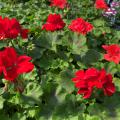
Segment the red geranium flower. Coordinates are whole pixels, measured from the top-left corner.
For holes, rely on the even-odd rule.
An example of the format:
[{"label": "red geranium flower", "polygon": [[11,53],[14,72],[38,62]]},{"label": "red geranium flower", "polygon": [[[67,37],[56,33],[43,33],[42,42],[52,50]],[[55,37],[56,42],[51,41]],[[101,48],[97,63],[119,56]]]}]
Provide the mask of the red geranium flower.
[{"label": "red geranium flower", "polygon": [[30,61],[31,59],[32,58],[25,55],[24,55],[19,56],[16,52],[15,49],[11,47],[8,47],[6,48],[2,51],[0,51],[0,74],[2,74],[3,73],[6,80],[13,81],[17,78],[20,74],[27,73],[33,70],[34,66]]},{"label": "red geranium flower", "polygon": [[22,29],[21,31],[21,35],[23,39],[27,39],[28,38],[28,34],[29,30],[27,29]]},{"label": "red geranium flower", "polygon": [[74,20],[71,22],[71,24],[67,27],[74,32],[76,32],[80,34],[86,35],[88,32],[92,31],[93,27],[90,23],[85,21],[85,20],[81,18],[78,18]]},{"label": "red geranium flower", "polygon": [[105,70],[104,69],[100,70],[100,71],[94,68],[89,68],[88,70],[84,71],[85,70],[80,70],[75,73],[75,78],[72,79],[72,80],[75,84],[76,88],[80,89],[78,90],[78,94],[82,94],[85,99],[87,98],[91,98],[90,97],[94,88],[101,89],[103,90],[105,95],[111,96],[115,91],[115,87],[113,83],[112,82],[112,76],[111,74],[107,74]]},{"label": "red geranium flower", "polygon": [[115,44],[111,45],[105,45],[101,46],[107,51],[107,54],[104,55],[104,59],[108,61],[111,61],[117,64],[120,62],[120,46]]},{"label": "red geranium flower", "polygon": [[50,0],[51,3],[50,6],[53,6],[63,9],[66,7],[67,1],[68,0]]},{"label": "red geranium flower", "polygon": [[28,30],[24,29],[26,30],[22,29],[22,28],[18,21],[14,18],[12,19],[7,18],[9,17],[2,18],[0,15],[0,40],[3,40],[7,38],[13,39],[17,38],[20,33],[23,38],[27,38],[28,36]]},{"label": "red geranium flower", "polygon": [[108,5],[106,4],[105,0],[96,0],[95,5],[96,8],[99,9],[108,9]]},{"label": "red geranium flower", "polygon": [[63,27],[64,29],[65,24],[60,15],[58,14],[50,14],[47,19],[47,22],[42,26],[42,30],[46,29],[44,30],[49,31],[53,31],[51,32],[62,29]]}]

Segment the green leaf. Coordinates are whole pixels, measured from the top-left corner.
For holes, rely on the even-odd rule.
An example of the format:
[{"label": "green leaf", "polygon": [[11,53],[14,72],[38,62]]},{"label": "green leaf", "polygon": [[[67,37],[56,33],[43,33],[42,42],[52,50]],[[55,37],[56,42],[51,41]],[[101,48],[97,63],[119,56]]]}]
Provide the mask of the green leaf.
[{"label": "green leaf", "polygon": [[4,41],[0,40],[0,49],[7,46],[7,45]]},{"label": "green leaf", "polygon": [[12,116],[12,120],[26,120],[26,118],[25,114],[21,113],[16,113]]},{"label": "green leaf", "polygon": [[105,64],[105,68],[109,74],[110,73],[115,74],[118,70],[115,63],[113,62],[108,62]]},{"label": "green leaf", "polygon": [[43,47],[47,49],[51,48],[52,47],[52,43],[50,39],[49,34],[41,34],[41,36],[40,36],[33,42],[37,45],[35,46]]},{"label": "green leaf", "polygon": [[1,96],[0,97],[0,109],[3,109],[5,99]]},{"label": "green leaf", "polygon": [[105,21],[102,19],[97,19],[93,21],[93,25],[96,27],[104,26],[105,25]]},{"label": "green leaf", "polygon": [[73,41],[71,42],[74,42],[70,45],[71,49],[71,52],[74,54],[81,54],[81,53],[86,51],[87,50],[86,41],[86,37],[82,35],[80,35],[74,34],[72,37]]},{"label": "green leaf", "polygon": [[86,118],[86,120],[104,120],[100,118],[98,117],[100,116],[93,115],[95,116],[91,116],[87,115]]},{"label": "green leaf", "polygon": [[2,120],[11,120],[8,115],[9,114],[6,114],[2,111],[0,111],[0,118],[2,118]]},{"label": "green leaf", "polygon": [[34,49],[29,51],[29,55],[35,60],[36,59],[40,59],[43,54],[43,53],[46,49],[45,48],[35,47]]},{"label": "green leaf", "polygon": [[64,70],[60,73],[61,83],[62,87],[65,89],[66,89],[67,92],[71,93],[74,89],[74,84],[73,84],[71,79],[73,78],[73,74],[72,71],[68,70]]},{"label": "green leaf", "polygon": [[40,102],[40,97],[43,93],[41,86],[37,83],[29,82],[31,83],[28,83],[26,87],[22,96],[24,100],[24,102],[28,103],[32,105],[33,105]]},{"label": "green leaf", "polygon": [[98,62],[102,57],[100,53],[93,49],[89,49],[91,50],[88,50],[84,56],[82,56],[82,62],[87,65],[89,65],[93,63]]}]

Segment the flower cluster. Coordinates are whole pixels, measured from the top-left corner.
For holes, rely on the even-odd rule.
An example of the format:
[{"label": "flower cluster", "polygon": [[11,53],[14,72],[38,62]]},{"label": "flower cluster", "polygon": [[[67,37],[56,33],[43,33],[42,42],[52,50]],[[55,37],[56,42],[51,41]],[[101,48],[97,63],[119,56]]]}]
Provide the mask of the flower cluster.
[{"label": "flower cluster", "polygon": [[108,61],[111,61],[117,64],[120,62],[120,46],[115,44],[111,44],[113,45],[102,45],[102,46],[107,52],[108,53],[104,55],[104,59]]},{"label": "flower cluster", "polygon": [[[46,22],[42,27],[42,31],[43,30],[54,32],[54,31],[63,29],[65,26],[65,24],[61,17],[61,15],[57,14],[49,14],[49,15]],[[79,34],[81,34],[85,35],[89,32],[92,31],[93,27],[93,25],[86,21],[82,18],[78,18],[74,20],[73,20],[69,26],[68,27],[71,31],[76,32]],[[51,0],[51,6],[55,6],[63,9],[67,3],[67,1],[65,0]]]},{"label": "flower cluster", "polygon": [[113,8],[119,8],[120,6],[120,2],[115,2],[113,1],[110,6]]},{"label": "flower cluster", "polygon": [[107,2],[106,4],[105,0],[96,0],[95,5],[96,8],[98,9],[102,9],[106,10],[108,7]]},{"label": "flower cluster", "polygon": [[21,35],[23,39],[26,39],[28,36],[28,29],[23,29],[21,25],[19,23],[15,18],[11,19],[7,18],[9,17],[2,18],[0,15],[0,40],[3,40],[7,38],[14,39],[18,37],[18,35]]},{"label": "flower cluster", "polygon": [[47,21],[42,27],[43,31],[45,29],[47,31],[52,31],[59,30],[63,28],[64,28],[65,24],[60,15],[58,14],[49,14],[48,19],[47,17]]},{"label": "flower cluster", "polygon": [[112,76],[111,74],[107,74],[105,70],[104,69],[100,70],[98,70],[94,68],[90,68],[86,70],[87,71],[81,70],[77,71],[75,74],[75,78],[72,79],[72,80],[75,84],[76,88],[78,88],[78,94],[82,94],[84,99],[90,98],[91,95],[95,87],[97,89],[102,89],[104,93],[104,95],[111,96],[115,91],[115,87],[112,81]]},{"label": "flower cluster", "polygon": [[68,0],[50,0],[51,3],[50,6],[53,6],[63,9],[66,7],[67,1]]},{"label": "flower cluster", "polygon": [[[14,83],[18,83],[19,82],[18,78],[20,74],[27,73],[32,71],[34,67],[33,63],[30,62],[30,61],[32,58],[28,56],[24,55],[18,55],[16,51],[13,47],[5,47],[7,48],[3,48],[0,52],[0,75],[4,75],[4,79],[13,83],[15,84],[13,85],[17,85]],[[28,29],[24,29],[17,20],[18,19],[13,18],[11,19],[7,17],[3,18],[0,15],[0,40],[12,39],[16,39],[20,34],[23,39],[29,38],[28,37],[28,31],[29,33]]]},{"label": "flower cluster", "polygon": [[[113,95],[114,92],[115,94],[115,88],[114,84],[112,80],[112,75],[107,73],[105,70],[106,69],[98,70],[95,68],[89,68],[86,70],[80,70],[75,73],[75,77],[71,80],[75,83],[75,85],[78,90],[78,94],[84,95],[83,96],[83,98],[90,98],[92,94],[92,92],[98,89],[99,89],[103,90],[104,94],[105,95],[109,96]],[[7,47],[0,51],[0,75],[2,75],[3,74],[5,79],[12,82],[15,82],[19,75],[30,72],[33,70],[34,66],[32,62],[29,61],[33,58],[25,55],[18,55],[14,48],[12,47]],[[13,39],[17,38],[20,34],[22,38],[27,38],[28,36],[28,29],[23,29],[19,22],[14,18],[10,19],[7,17],[4,18],[0,17],[0,40],[3,40],[8,38]],[[42,30],[50,31],[52,32],[63,29],[64,28],[66,24],[63,20],[60,14],[49,14],[46,23],[42,25]],[[79,34],[85,35],[93,30],[93,25],[82,18],[77,18],[73,20],[72,20],[70,24],[69,26],[68,24],[68,29]],[[120,61],[120,46],[118,45],[112,44],[114,45],[102,45],[102,48],[106,50],[107,52],[108,53],[104,54],[104,58],[105,60],[115,62],[117,65]],[[110,12],[116,14],[116,12],[113,8],[119,5],[118,4],[112,3],[110,8],[104,0],[96,0],[95,5],[97,9],[103,9],[106,15]],[[51,5],[49,6],[54,6],[62,9],[66,7],[67,1],[68,0],[51,0]]]},{"label": "flower cluster", "polygon": [[114,17],[117,13],[117,11],[113,8],[108,8],[103,14],[103,16],[108,17],[113,15]]},{"label": "flower cluster", "polygon": [[119,1],[107,0],[109,1],[101,0],[96,0],[95,5],[97,9],[103,9],[104,11],[103,12],[103,16],[107,18],[109,22],[112,27],[118,30],[120,30],[119,20],[119,16],[120,2]]},{"label": "flower cluster", "polygon": [[103,13],[103,16],[107,17],[111,16],[115,16],[118,12],[117,10],[120,6],[120,2],[113,2],[109,5],[111,6]]},{"label": "flower cluster", "polygon": [[[78,94],[82,94],[84,99],[90,98],[92,94],[92,92],[98,89],[99,89],[103,90],[104,94],[105,95],[109,96],[113,95],[114,92],[115,94],[115,86],[112,80],[112,75],[107,73],[105,70],[106,69],[98,70],[94,68],[89,68],[85,71],[86,70],[80,70],[75,73],[75,77],[71,80],[75,83],[76,88],[78,88]],[[73,20],[72,20],[69,26],[68,27],[70,30],[79,34],[85,35],[91,31],[93,30],[93,25],[86,21],[82,18],[77,18]],[[47,31],[52,31],[59,30],[63,28],[64,28],[65,24],[60,15],[58,14],[50,14],[48,17],[47,21],[42,27],[42,29],[44,29]],[[117,45],[112,45],[108,46],[106,45],[101,46],[107,51],[107,54],[104,55],[104,59],[108,61],[112,61],[116,63],[117,65],[120,61],[120,47]],[[104,0],[96,0],[95,5],[97,9],[103,9],[106,15],[109,12],[116,14],[116,12],[113,8],[111,9]],[[52,0],[51,2],[51,6],[55,6],[63,9],[65,6],[65,5],[67,2],[63,0]],[[112,7],[116,5],[112,3]]]},{"label": "flower cluster", "polygon": [[[42,26],[42,30],[46,29],[44,30],[49,31],[53,31],[51,32],[62,29],[63,27],[64,29],[65,24],[60,15],[58,14],[49,14],[48,19],[47,17],[47,22]],[[80,34],[86,35],[88,32],[92,31],[93,27],[91,23],[90,25],[90,23],[85,21],[85,20],[81,18],[76,18],[78,19],[73,20],[69,26],[68,27],[71,31],[76,32]]]},{"label": "flower cluster", "polygon": [[0,51],[0,74],[2,74],[3,72],[4,76],[4,77],[6,80],[14,82],[15,80],[20,74],[27,73],[33,70],[34,66],[30,61],[31,59],[32,58],[25,55],[20,55],[20,56],[16,53],[15,49],[11,47],[8,47],[4,49],[5,50]]},{"label": "flower cluster", "polygon": [[90,23],[85,21],[85,20],[81,18],[78,18],[74,20],[71,22],[71,24],[67,27],[74,32],[76,32],[80,34],[86,35],[88,32],[92,31],[93,27]]}]

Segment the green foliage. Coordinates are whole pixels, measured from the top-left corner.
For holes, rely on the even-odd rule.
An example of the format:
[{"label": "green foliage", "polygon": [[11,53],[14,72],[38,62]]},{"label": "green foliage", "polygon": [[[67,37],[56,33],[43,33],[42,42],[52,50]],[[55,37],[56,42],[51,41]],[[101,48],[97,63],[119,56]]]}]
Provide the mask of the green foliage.
[{"label": "green foliage", "polygon": [[[101,11],[95,9],[94,4],[94,0],[68,0],[69,6],[70,4],[70,9],[66,9],[62,10],[50,7],[48,0],[0,0],[0,15],[4,17],[8,16],[11,18],[17,18],[23,26],[30,29],[29,37],[28,40],[23,40],[20,38],[18,38],[9,42],[7,41],[0,41],[0,49],[8,45],[13,47],[21,54],[26,54],[32,57],[35,68],[31,73],[19,76],[21,83],[17,87],[24,89],[23,93],[20,93],[14,90],[16,89],[14,85],[8,85],[8,91],[4,91],[6,82],[1,78],[0,85],[0,119],[7,120],[119,120],[120,118],[120,77],[120,65],[117,65],[111,62],[103,61],[103,54],[104,52],[101,47],[102,44],[120,44],[120,31],[110,28],[107,23],[101,15]],[[89,68],[90,67],[94,67],[99,69],[104,68],[113,75],[113,79],[116,86],[116,92],[114,96],[108,97],[99,96],[99,97],[94,99],[84,100],[81,95],[77,95],[77,91],[73,84],[71,80],[73,77],[76,70]],[[49,13],[56,13],[62,14],[63,19],[67,24],[64,30],[53,32],[47,32],[41,30],[42,25],[46,20]],[[85,36],[74,33],[68,30],[67,26],[71,20],[76,18],[81,17],[93,24],[94,28],[92,32]]]}]

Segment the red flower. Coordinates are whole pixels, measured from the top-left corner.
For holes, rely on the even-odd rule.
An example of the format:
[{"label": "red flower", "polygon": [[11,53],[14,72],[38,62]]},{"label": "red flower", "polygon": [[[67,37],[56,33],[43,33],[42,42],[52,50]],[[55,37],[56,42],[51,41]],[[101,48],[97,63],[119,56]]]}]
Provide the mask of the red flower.
[{"label": "red flower", "polygon": [[100,71],[94,68],[89,68],[88,70],[84,71],[85,70],[80,70],[75,73],[75,78],[72,79],[72,80],[75,84],[76,88],[78,88],[78,94],[82,94],[85,99],[87,98],[91,98],[90,97],[94,88],[101,89],[103,90],[105,95],[111,96],[115,91],[115,87],[113,83],[112,82],[112,76],[111,74],[107,74],[105,70],[104,69],[100,70]]},{"label": "red flower", "polygon": [[108,9],[108,5],[106,4],[105,0],[96,0],[95,5],[96,8],[99,9]]},{"label": "red flower", "polygon": [[63,28],[64,28],[65,24],[60,15],[58,14],[50,14],[47,19],[47,22],[42,26],[42,30],[46,29],[44,30],[48,31],[54,31],[59,30]]},{"label": "red flower", "polygon": [[67,27],[74,32],[76,32],[80,34],[86,35],[88,32],[92,31],[93,27],[90,23],[85,21],[85,20],[81,18],[78,18],[74,20],[71,22],[71,24]]},{"label": "red flower", "polygon": [[51,3],[50,6],[53,6],[63,9],[66,7],[67,1],[68,0],[50,0]]},{"label": "red flower", "polygon": [[28,34],[29,30],[27,29],[22,29],[21,31],[21,35],[23,39],[27,39],[28,38]]},{"label": "red flower", "polygon": [[104,55],[104,59],[108,61],[111,61],[117,64],[120,62],[120,46],[115,44],[111,45],[105,45],[101,46],[107,51],[107,54]]},{"label": "red flower", "polygon": [[0,52],[0,74],[2,74],[3,73],[6,80],[13,81],[17,78],[20,74],[27,73],[33,70],[34,66],[31,62],[29,62],[31,59],[32,58],[25,55],[18,56],[18,55],[15,50],[15,49],[11,47],[7,47],[7,48]]},{"label": "red flower", "polygon": [[9,17],[2,18],[0,15],[0,40],[3,40],[7,38],[13,39],[17,38],[20,33],[22,37],[24,38],[24,36],[22,36],[23,34],[27,34],[26,35],[25,39],[27,36],[28,32],[24,31],[23,32],[24,28],[23,30],[21,26],[19,23],[15,18],[11,19],[7,18]]}]

